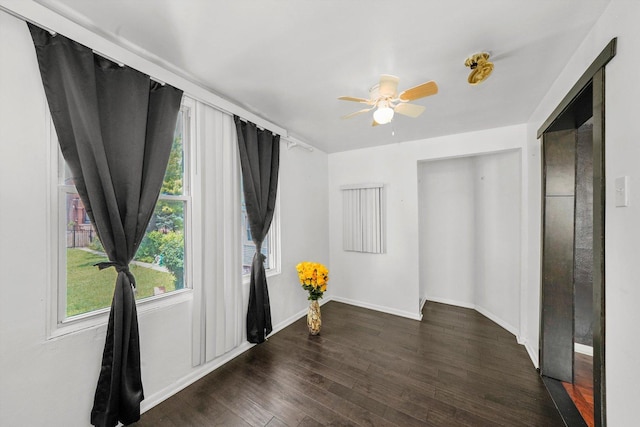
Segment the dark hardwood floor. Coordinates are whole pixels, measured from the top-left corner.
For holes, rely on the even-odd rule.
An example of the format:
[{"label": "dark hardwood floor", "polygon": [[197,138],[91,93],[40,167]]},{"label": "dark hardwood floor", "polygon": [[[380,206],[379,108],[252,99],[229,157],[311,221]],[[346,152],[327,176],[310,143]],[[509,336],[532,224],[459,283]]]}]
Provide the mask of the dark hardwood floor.
[{"label": "dark hardwood floor", "polygon": [[301,319],[144,414],[136,426],[271,426],[365,425],[398,426],[563,426],[562,421],[538,374],[523,347],[517,344],[514,336],[473,310],[429,302],[424,306],[422,322],[330,301],[322,307],[323,325],[321,335],[313,337],[308,335],[305,318]]}]

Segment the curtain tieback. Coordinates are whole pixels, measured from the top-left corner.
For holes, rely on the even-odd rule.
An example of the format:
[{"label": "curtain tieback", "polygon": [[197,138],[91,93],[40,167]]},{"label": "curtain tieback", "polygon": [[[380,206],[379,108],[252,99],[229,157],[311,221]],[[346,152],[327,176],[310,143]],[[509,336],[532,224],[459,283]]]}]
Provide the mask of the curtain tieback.
[{"label": "curtain tieback", "polygon": [[255,240],[253,241],[256,247],[256,250],[255,255],[259,257],[261,262],[264,262],[266,258],[266,257],[264,254],[263,255],[261,250],[263,241],[257,242]]},{"label": "curtain tieback", "polygon": [[266,256],[265,255],[258,251],[259,252],[256,252],[254,256],[257,256],[260,260],[261,263],[265,261],[266,260]]},{"label": "curtain tieback", "polygon": [[135,278],[131,272],[127,264],[120,264],[116,262],[108,261],[110,262],[100,262],[93,265],[96,266],[101,270],[111,267],[114,267],[118,273],[122,272],[127,275],[133,288],[136,288],[136,283]]}]

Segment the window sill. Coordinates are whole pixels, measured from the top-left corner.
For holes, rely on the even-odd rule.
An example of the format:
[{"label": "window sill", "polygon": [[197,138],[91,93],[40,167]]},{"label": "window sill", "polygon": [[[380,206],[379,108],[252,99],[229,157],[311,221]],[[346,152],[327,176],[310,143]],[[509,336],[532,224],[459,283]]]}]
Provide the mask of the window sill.
[{"label": "window sill", "polygon": [[[281,273],[280,269],[271,269],[266,271],[266,277],[269,278],[275,276],[282,274]],[[248,274],[242,276],[242,282],[245,286],[246,285],[250,283],[250,274]]]},{"label": "window sill", "polygon": [[[108,322],[110,307],[71,317],[56,325],[52,329],[48,337],[49,340],[57,339],[68,335],[86,331],[92,329],[97,329],[101,327],[106,327]],[[169,294],[153,296],[136,302],[138,317],[146,313],[185,302],[193,298],[193,289],[183,289]]]}]

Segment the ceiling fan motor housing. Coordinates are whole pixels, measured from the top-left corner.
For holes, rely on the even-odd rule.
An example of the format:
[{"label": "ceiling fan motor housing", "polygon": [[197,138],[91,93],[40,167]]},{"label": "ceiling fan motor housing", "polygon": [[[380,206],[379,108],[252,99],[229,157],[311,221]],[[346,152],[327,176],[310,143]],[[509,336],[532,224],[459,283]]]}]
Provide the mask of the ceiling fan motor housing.
[{"label": "ceiling fan motor housing", "polygon": [[369,99],[347,96],[342,96],[337,99],[369,105],[371,107],[354,112],[342,117],[349,118],[371,111],[375,108],[373,126],[390,122],[396,113],[414,118],[418,116],[425,110],[424,106],[408,103],[411,101],[435,94],[439,91],[437,85],[434,81],[429,81],[398,93],[398,85],[399,79],[395,76],[382,74],[379,83],[373,86],[369,90]]},{"label": "ceiling fan motor housing", "polygon": [[489,54],[485,52],[477,53],[466,59],[465,64],[468,67],[472,70],[468,78],[468,82],[472,85],[476,85],[482,82],[487,79],[492,72],[494,67],[493,63],[489,62]]}]

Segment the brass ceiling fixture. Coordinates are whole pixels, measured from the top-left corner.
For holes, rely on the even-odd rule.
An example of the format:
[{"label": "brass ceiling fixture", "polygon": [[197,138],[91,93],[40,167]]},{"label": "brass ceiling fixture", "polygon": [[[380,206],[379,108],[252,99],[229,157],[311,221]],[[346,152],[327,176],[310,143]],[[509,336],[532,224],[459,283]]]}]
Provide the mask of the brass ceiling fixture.
[{"label": "brass ceiling fixture", "polygon": [[370,90],[369,98],[360,98],[349,96],[342,96],[337,99],[342,100],[356,102],[368,105],[369,107],[349,114],[343,117],[343,119],[350,118],[363,113],[366,113],[374,109],[372,126],[382,125],[391,122],[395,113],[414,118],[420,115],[425,110],[425,106],[407,103],[410,101],[437,94],[438,90],[437,84],[433,81],[429,81],[398,93],[398,89],[399,78],[391,75],[382,75],[378,84],[374,85]]},{"label": "brass ceiling fixture", "polygon": [[468,77],[468,83],[472,85],[476,85],[482,82],[488,78],[492,72],[494,67],[493,63],[489,61],[489,54],[485,52],[477,53],[466,59],[465,65],[471,69],[471,72]]}]

